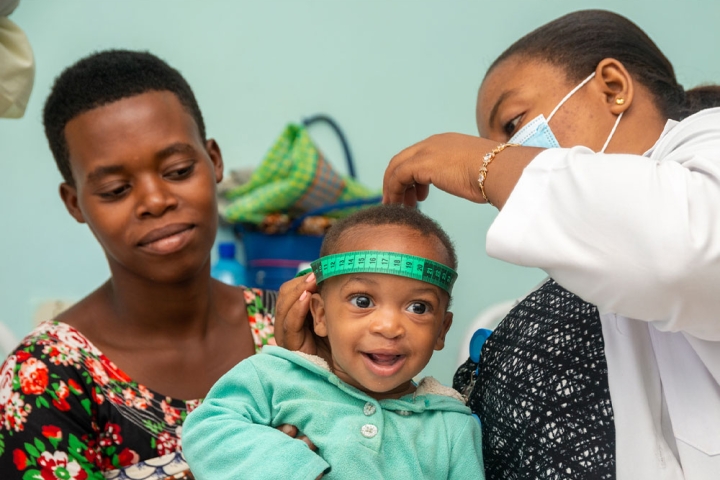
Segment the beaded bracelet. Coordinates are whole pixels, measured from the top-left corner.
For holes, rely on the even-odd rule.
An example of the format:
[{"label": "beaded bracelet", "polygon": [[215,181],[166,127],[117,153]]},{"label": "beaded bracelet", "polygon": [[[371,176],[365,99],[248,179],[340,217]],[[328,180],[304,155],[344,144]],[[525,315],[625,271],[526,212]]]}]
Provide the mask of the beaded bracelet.
[{"label": "beaded bracelet", "polygon": [[519,144],[509,143],[505,143],[499,145],[489,152],[483,156],[483,161],[482,165],[479,170],[478,180],[478,184],[482,195],[485,201],[489,204],[494,206],[488,199],[485,192],[484,187],[484,183],[488,172],[487,168],[494,158],[498,154],[508,147],[520,146]]}]

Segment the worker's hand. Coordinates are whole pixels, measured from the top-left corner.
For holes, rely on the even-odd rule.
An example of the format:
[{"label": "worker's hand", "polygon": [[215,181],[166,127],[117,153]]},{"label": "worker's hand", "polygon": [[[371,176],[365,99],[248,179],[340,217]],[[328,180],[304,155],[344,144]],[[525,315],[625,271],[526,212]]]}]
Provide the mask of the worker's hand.
[{"label": "worker's hand", "polygon": [[[447,133],[432,136],[402,151],[393,158],[386,169],[383,182],[383,203],[399,203],[414,207],[417,203],[427,198],[431,184],[448,193],[478,203],[488,203],[483,196],[478,183],[479,172],[485,156],[499,145],[498,142],[480,137],[455,133]],[[485,193],[490,203],[501,209],[509,197],[527,165],[545,149],[530,147],[515,146],[501,151],[488,167],[484,184]]]},{"label": "worker's hand", "polygon": [[483,162],[483,155],[498,144],[480,137],[454,133],[446,133],[432,136],[407,148],[393,157],[386,170],[383,183],[383,203],[400,203],[414,207],[417,203],[427,198],[431,184],[451,194],[479,203],[485,202],[478,186],[477,180],[479,169]]}]

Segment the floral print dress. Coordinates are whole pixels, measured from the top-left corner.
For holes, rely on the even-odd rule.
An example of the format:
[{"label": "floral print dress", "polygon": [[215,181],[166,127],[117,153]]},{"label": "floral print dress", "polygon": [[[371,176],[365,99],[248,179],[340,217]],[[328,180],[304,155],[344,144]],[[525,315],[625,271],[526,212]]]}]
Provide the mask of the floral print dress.
[{"label": "floral print dress", "polygon": [[[177,473],[188,469],[180,450],[182,425],[187,415],[201,403],[201,399],[184,400],[163,396],[132,380],[78,331],[63,322],[49,321],[35,329],[4,362],[0,371],[0,476],[3,480],[20,479],[54,480],[183,478]],[[245,288],[245,297],[249,320],[257,352],[266,344],[274,344],[273,332],[275,292]]]}]

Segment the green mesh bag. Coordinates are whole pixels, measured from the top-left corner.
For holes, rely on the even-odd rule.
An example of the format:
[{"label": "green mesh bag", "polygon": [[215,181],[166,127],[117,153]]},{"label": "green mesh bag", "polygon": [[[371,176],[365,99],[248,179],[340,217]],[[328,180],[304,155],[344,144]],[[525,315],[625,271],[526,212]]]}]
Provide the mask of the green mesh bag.
[{"label": "green mesh bag", "polygon": [[[311,139],[305,126],[297,124],[289,124],[284,130],[250,178],[248,182],[225,193],[226,199],[230,201],[220,212],[222,217],[229,223],[243,223],[260,224],[268,214],[281,212],[296,216],[324,207],[344,202],[375,197],[380,193],[363,186],[352,177],[339,175],[326,160]],[[316,117],[304,123],[308,124],[321,119],[329,122],[341,137],[348,159],[350,172],[353,173],[352,161],[341,133],[333,122],[325,117]],[[354,209],[334,210],[330,215],[340,217],[350,214]]]}]

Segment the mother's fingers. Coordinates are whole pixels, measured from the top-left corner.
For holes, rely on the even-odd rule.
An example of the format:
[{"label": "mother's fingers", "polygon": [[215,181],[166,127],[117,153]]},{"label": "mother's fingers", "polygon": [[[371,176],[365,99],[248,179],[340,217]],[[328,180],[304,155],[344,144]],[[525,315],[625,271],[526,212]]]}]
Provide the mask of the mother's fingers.
[{"label": "mother's fingers", "polygon": [[304,441],[311,451],[317,451],[317,447],[315,445],[308,437],[304,435],[301,435],[295,438],[298,440]]},{"label": "mother's fingers", "polygon": [[277,344],[291,350],[299,350],[307,341],[307,337],[310,333],[307,329],[306,319],[310,308],[310,295],[318,290],[314,274],[307,275],[289,280],[281,286],[279,293],[275,319],[275,337]]},{"label": "mother's fingers", "polygon": [[300,432],[299,431],[296,426],[288,424],[283,424],[275,428],[278,430],[295,439],[303,441],[312,451],[317,451],[317,448],[311,440]]}]

